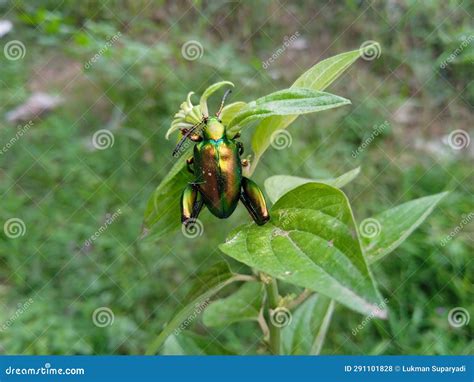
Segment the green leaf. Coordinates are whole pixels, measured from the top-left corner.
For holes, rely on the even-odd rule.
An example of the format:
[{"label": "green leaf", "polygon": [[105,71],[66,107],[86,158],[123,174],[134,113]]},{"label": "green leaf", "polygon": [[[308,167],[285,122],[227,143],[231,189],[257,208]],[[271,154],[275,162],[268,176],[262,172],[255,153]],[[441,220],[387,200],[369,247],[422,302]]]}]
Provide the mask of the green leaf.
[{"label": "green leaf", "polygon": [[233,282],[246,280],[245,276],[232,273],[227,263],[223,261],[216,264],[204,272],[197,275],[187,296],[181,304],[182,306],[154,341],[150,345],[147,350],[146,355],[155,354],[163,344],[166,339],[174,332],[175,335],[178,335],[197,318],[209,303],[210,298],[223,288]]},{"label": "green leaf", "polygon": [[278,115],[280,116],[291,115],[297,115],[316,112],[333,108],[348,104],[351,104],[349,100],[329,93],[317,91],[310,89],[293,87],[293,88],[281,90],[260,98],[247,104],[230,122],[228,127],[230,134],[237,133],[242,126],[256,120]]},{"label": "green leaf", "polygon": [[188,331],[178,334],[180,335],[170,335],[164,343],[161,353],[163,355],[235,355],[235,353],[220,345],[219,341],[210,341],[208,337],[202,336]]},{"label": "green leaf", "polygon": [[[376,227],[378,222],[381,228],[381,235],[373,238],[362,238],[362,243],[366,246],[364,249],[369,263],[375,263],[391,252],[407,238],[423,221],[432,211],[435,207],[448,193],[446,192],[411,201],[387,211],[375,217],[376,221],[372,219],[368,220]],[[282,340],[284,344],[290,340],[284,338],[291,335],[282,331]],[[296,320],[295,325],[299,325],[299,314],[295,312],[292,322]],[[324,340],[324,333],[319,329],[318,336],[319,340]],[[316,335],[316,331],[312,330],[311,334],[314,339]],[[308,354],[309,352],[304,353],[307,349],[307,344],[301,354]],[[382,251],[378,254],[378,245],[381,245]],[[326,318],[329,313],[329,308],[326,312]],[[317,313],[322,316],[325,313]],[[305,342],[304,338],[300,341]],[[377,231],[368,231],[372,233]],[[290,353],[294,355],[299,353]]]},{"label": "green leaf", "polygon": [[283,354],[290,355],[298,355],[319,354],[323,344],[325,336],[329,326],[334,308],[335,302],[328,297],[318,294],[314,294],[301,304],[292,315],[291,323],[284,327],[281,332]]},{"label": "green leaf", "polygon": [[327,184],[337,188],[341,188],[357,177],[360,172],[360,167],[358,167],[340,176],[335,178],[315,180],[316,179],[305,178],[286,175],[278,175],[272,176],[266,179],[264,184],[266,192],[273,204],[283,195],[289,191],[303,184],[314,182]]},{"label": "green leaf", "polygon": [[235,102],[224,107],[221,113],[221,119],[224,126],[228,126],[230,122],[235,116],[239,112],[247,105],[245,102],[238,101],[240,102]]},{"label": "green leaf", "polygon": [[383,212],[377,215],[372,218],[366,219],[359,224],[359,230],[364,251],[369,262],[373,262],[379,260],[394,250],[426,219],[436,206],[449,192],[441,193],[413,200]]},{"label": "green leaf", "polygon": [[331,186],[319,183],[307,183],[285,194],[272,208],[270,222],[263,226],[252,224],[243,226],[234,231],[220,248],[226,254],[251,267],[287,282],[315,291],[330,297],[356,311],[382,318],[386,318],[386,311],[378,306],[382,300],[376,289],[361,249],[350,205],[343,192]]},{"label": "green leaf", "polygon": [[[365,47],[364,51],[356,50],[344,53],[331,57],[320,62],[315,65],[303,74],[293,83],[292,87],[301,87],[308,88],[319,91],[323,90],[333,82],[350,66],[360,57],[363,52],[371,49],[374,45],[369,45]],[[273,116],[265,119],[259,123],[252,138],[252,148],[254,153],[254,157],[250,173],[253,172],[260,158],[269,146],[271,142],[272,135],[276,130],[285,129],[297,118],[296,114],[291,116]]]},{"label": "green leaf", "polygon": [[207,307],[203,314],[203,322],[206,326],[211,327],[225,326],[236,322],[258,320],[259,313],[263,298],[263,285],[259,282],[247,282],[241,286],[239,290],[228,297],[214,301],[211,305]]},{"label": "green leaf", "polygon": [[147,204],[145,211],[143,225],[143,236],[152,233],[154,237],[158,238],[171,231],[177,229],[180,225],[179,213],[180,207],[179,203],[181,194],[188,183],[190,179],[190,175],[186,169],[186,158],[192,153],[189,147],[188,150],[179,158],[170,171],[162,181],[151,196]]},{"label": "green leaf", "polygon": [[210,86],[205,90],[200,99],[200,109],[202,113],[202,114],[208,116],[209,114],[207,103],[207,99],[214,93],[222,87],[228,85],[234,87],[233,83],[229,81],[221,81]]}]

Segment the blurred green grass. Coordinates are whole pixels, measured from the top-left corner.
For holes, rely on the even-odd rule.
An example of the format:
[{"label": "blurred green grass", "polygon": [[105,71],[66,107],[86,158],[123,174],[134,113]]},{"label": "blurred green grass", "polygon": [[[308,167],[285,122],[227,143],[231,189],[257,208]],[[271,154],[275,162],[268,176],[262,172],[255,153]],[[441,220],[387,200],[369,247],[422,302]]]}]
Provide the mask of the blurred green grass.
[{"label": "blurred green grass", "polygon": [[[467,2],[324,2],[232,2],[226,3],[199,1],[157,2],[116,0],[108,3],[67,1],[58,6],[55,1],[0,3],[3,18],[14,21],[14,29],[1,41],[21,40],[27,48],[25,58],[14,62],[0,54],[1,87],[0,136],[2,146],[15,135],[15,126],[4,121],[4,114],[26,100],[33,90],[62,95],[65,104],[38,122],[0,158],[1,223],[14,216],[25,221],[27,233],[17,240],[0,235],[0,323],[8,321],[20,305],[32,297],[34,303],[0,334],[0,352],[28,354],[140,354],[175,310],[186,291],[186,280],[196,271],[224,256],[216,249],[231,229],[249,218],[242,207],[227,221],[219,221],[204,213],[205,233],[199,239],[185,241],[179,232],[157,242],[139,240],[142,215],[148,197],[172,165],[172,141],[164,141],[164,134],[175,112],[190,89],[198,93],[216,80],[227,79],[237,84],[231,99],[247,101],[288,85],[305,69],[325,57],[357,48],[366,40],[376,40],[382,45],[382,56],[375,61],[360,61],[329,90],[352,100],[351,107],[300,118],[290,129],[293,144],[283,152],[271,149],[265,154],[254,176],[259,185],[270,175],[289,174],[307,177],[335,176],[360,165],[363,173],[347,189],[358,220],[411,199],[451,189],[452,193],[412,237],[373,270],[384,296],[388,296],[391,315],[387,322],[372,321],[355,337],[350,332],[364,317],[338,306],[323,352],[329,354],[472,354],[472,324],[459,328],[449,327],[447,312],[458,305],[473,313],[472,223],[444,247],[440,243],[473,209],[472,145],[457,153],[442,141],[453,129],[471,130],[474,89],[472,83],[473,43],[443,69],[439,66],[474,32],[469,22],[474,8]],[[259,352],[258,328],[251,324],[236,324],[223,331],[210,331],[198,323],[194,328],[242,354]],[[115,138],[113,148],[91,151],[90,139],[96,130],[110,128]],[[93,326],[92,313],[100,306],[113,307],[115,323],[105,329]],[[296,31],[302,37],[298,46],[287,49],[266,71],[261,65]],[[188,40],[198,40],[204,48],[203,57],[195,61],[184,60],[180,47]],[[355,159],[350,154],[370,135],[373,128],[388,121],[389,128]],[[123,213],[89,248],[82,245],[118,208]],[[89,69],[84,66],[119,31],[121,36]]]}]

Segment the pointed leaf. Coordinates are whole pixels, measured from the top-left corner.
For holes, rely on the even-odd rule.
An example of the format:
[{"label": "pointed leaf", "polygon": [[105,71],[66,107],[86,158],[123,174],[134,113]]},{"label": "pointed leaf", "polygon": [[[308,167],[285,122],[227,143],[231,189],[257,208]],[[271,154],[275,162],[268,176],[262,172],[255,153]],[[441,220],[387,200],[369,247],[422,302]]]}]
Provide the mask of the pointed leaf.
[{"label": "pointed leaf", "polygon": [[441,193],[413,200],[391,209],[385,211],[380,214],[361,222],[359,229],[363,248],[369,262],[373,262],[379,260],[394,250],[426,219],[436,206],[449,192]]},{"label": "pointed leaf", "polygon": [[189,293],[182,303],[182,308],[179,309],[169,323],[165,327],[155,340],[151,343],[147,350],[148,355],[156,353],[166,340],[173,332],[177,335],[182,331],[186,329],[187,325],[182,325],[185,321],[190,323],[196,319],[209,303],[210,298],[223,288],[233,282],[242,280],[242,276],[232,273],[227,263],[223,261],[216,264],[204,272],[197,275]]},{"label": "pointed leaf", "polygon": [[178,228],[181,224],[179,216],[180,207],[179,204],[181,194],[190,180],[190,175],[186,169],[186,158],[192,153],[189,147],[184,155],[180,157],[166,176],[151,196],[148,201],[144,216],[143,226],[144,234],[152,233],[154,237],[158,238],[171,231]]},{"label": "pointed leaf", "polygon": [[[373,45],[367,45],[363,51],[359,49],[334,56],[319,62],[303,74],[293,83],[292,87],[303,87],[315,90],[322,91],[333,82],[350,66],[366,51],[369,51]],[[260,158],[269,146],[271,142],[272,135],[276,130],[285,129],[297,118],[297,114],[292,116],[273,116],[265,119],[259,123],[252,138],[252,148],[254,152],[254,158],[250,172],[253,172]]]},{"label": "pointed leaf", "polygon": [[234,87],[233,83],[229,81],[221,81],[210,86],[205,90],[200,99],[200,109],[203,115],[209,116],[209,113],[207,104],[207,100],[211,95],[222,87],[228,85]]},{"label": "pointed leaf", "polygon": [[319,294],[314,294],[305,301],[294,311],[290,324],[282,329],[281,336],[283,353],[287,355],[298,355],[319,354],[323,344],[326,333],[330,323],[335,304],[334,301],[327,297]]},{"label": "pointed leaf", "polygon": [[328,93],[305,88],[294,88],[281,90],[260,98],[247,104],[229,123],[230,134],[236,133],[245,125],[256,120],[278,115],[297,115],[316,112],[342,106],[350,103],[350,101],[344,98]]},{"label": "pointed leaf", "polygon": [[360,172],[360,167],[358,167],[340,176],[335,178],[315,180],[316,179],[305,178],[286,175],[278,175],[272,176],[266,179],[264,184],[266,192],[272,203],[275,203],[282,195],[299,186],[307,183],[316,182],[327,184],[337,188],[341,188],[357,177]]},{"label": "pointed leaf", "polygon": [[228,126],[229,122],[247,105],[245,102],[238,101],[240,102],[235,102],[228,105],[224,107],[221,113],[221,119],[224,126]]},{"label": "pointed leaf", "polygon": [[356,311],[382,318],[386,318],[386,311],[380,308],[381,297],[377,291],[361,250],[351,209],[347,199],[343,192],[331,186],[319,183],[310,183],[298,187],[284,195],[272,208],[270,222],[263,226],[251,224],[243,226],[234,231],[220,248],[223,252],[237,260],[279,279],[320,293],[330,297]]},{"label": "pointed leaf", "polygon": [[263,285],[259,282],[247,282],[241,286],[239,290],[228,297],[217,300],[207,307],[203,314],[203,322],[206,326],[211,327],[225,326],[240,321],[258,320],[259,313],[263,298]]}]

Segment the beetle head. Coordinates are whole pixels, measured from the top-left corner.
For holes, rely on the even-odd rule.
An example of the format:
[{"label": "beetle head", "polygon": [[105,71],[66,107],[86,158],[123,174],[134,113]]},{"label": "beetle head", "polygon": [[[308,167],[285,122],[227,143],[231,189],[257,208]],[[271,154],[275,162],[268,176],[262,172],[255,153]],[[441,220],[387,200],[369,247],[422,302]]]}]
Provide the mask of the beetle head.
[{"label": "beetle head", "polygon": [[216,140],[220,139],[224,137],[226,133],[226,130],[221,120],[217,117],[209,117],[204,119],[203,135],[205,139],[211,139]]}]

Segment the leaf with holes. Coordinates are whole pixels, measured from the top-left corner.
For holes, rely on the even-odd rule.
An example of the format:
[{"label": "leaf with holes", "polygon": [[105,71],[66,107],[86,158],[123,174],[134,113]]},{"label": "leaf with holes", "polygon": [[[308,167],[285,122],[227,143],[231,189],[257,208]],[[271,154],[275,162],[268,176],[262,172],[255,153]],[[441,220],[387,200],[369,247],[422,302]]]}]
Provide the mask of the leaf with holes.
[{"label": "leaf with holes", "polygon": [[271,221],[264,226],[249,224],[241,227],[234,231],[220,248],[223,252],[237,260],[279,279],[320,293],[330,297],[356,311],[382,318],[386,318],[386,311],[378,306],[382,300],[376,289],[362,252],[349,202],[343,192],[336,188],[320,183],[310,183],[298,187],[284,195],[273,207],[271,213]]}]

